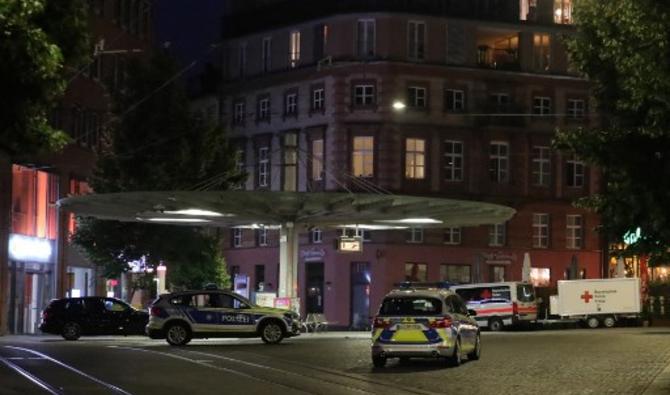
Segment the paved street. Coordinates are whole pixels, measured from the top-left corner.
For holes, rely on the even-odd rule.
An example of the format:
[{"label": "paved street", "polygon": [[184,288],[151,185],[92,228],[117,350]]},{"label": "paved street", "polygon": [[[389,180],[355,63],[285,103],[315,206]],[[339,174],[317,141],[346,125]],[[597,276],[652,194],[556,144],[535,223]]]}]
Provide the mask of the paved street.
[{"label": "paved street", "polygon": [[138,337],[116,338],[88,338],[75,342],[66,342],[56,337],[0,337],[0,394],[108,394],[208,394],[212,393],[283,394],[340,394],[363,393],[401,394],[450,393],[477,394],[641,394],[670,362],[670,328],[622,328],[618,329],[484,333],[482,359],[449,369],[440,361],[414,360],[405,365],[392,361],[383,369],[372,369],[369,357],[368,333],[330,333],[304,335],[275,346],[268,346],[255,339],[196,340],[184,348],[169,347],[165,342]]}]

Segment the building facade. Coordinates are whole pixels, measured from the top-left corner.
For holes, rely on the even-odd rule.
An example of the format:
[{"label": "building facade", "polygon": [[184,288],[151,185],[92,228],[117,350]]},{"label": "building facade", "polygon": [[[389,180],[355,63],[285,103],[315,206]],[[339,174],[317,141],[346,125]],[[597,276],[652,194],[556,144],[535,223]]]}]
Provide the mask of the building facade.
[{"label": "building facade", "polygon": [[[468,282],[521,280],[524,254],[528,253],[532,263],[531,279],[539,287],[550,287],[563,278],[598,278],[603,272],[603,242],[595,231],[599,223],[597,216],[572,206],[574,199],[597,192],[601,182],[599,173],[573,156],[552,149],[551,141],[556,128],[596,125],[598,118],[590,110],[588,82],[570,69],[562,36],[571,33],[571,0],[483,1],[333,1],[313,6],[305,2],[259,2],[258,8],[231,10],[225,34],[226,51],[222,65],[224,81],[220,119],[229,127],[238,151],[238,165],[249,173],[246,183],[240,187],[249,190],[326,191],[406,194],[492,202],[514,207],[518,212],[508,223],[469,228],[383,230],[305,228],[300,241],[299,293],[301,315],[322,313],[339,327],[365,328],[384,294],[396,283],[406,280]],[[275,291],[278,284],[278,233],[272,229],[231,229],[225,252],[229,269],[241,279],[239,288],[250,294]],[[338,250],[336,240],[343,235],[363,238],[363,252],[347,253]]]},{"label": "building facade", "polygon": [[75,229],[74,216],[60,214],[55,204],[58,199],[71,195],[90,192],[87,182],[95,163],[96,152],[104,141],[102,135],[109,124],[113,92],[124,87],[126,65],[130,57],[143,55],[149,48],[151,36],[151,2],[147,0],[89,0],[90,17],[89,24],[91,43],[91,63],[79,69],[66,68],[67,87],[65,95],[51,111],[51,124],[71,135],[72,142],[59,153],[33,158],[20,163],[4,163],[0,175],[1,179],[0,206],[3,221],[7,226],[0,227],[0,243],[7,245],[7,249],[0,249],[0,269],[5,279],[0,285],[0,332],[20,333],[37,333],[41,312],[50,300],[57,297],[104,294],[106,285],[91,263],[69,244],[69,237]]}]

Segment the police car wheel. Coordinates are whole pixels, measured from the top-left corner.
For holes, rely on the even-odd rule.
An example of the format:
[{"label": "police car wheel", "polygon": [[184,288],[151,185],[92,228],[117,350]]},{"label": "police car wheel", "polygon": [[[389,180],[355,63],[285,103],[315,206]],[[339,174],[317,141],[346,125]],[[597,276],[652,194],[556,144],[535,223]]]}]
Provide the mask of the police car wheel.
[{"label": "police car wheel", "polygon": [[453,355],[446,358],[446,360],[448,365],[453,367],[457,367],[461,365],[461,341],[459,336],[456,341],[454,345],[454,350]]},{"label": "police car wheel", "polygon": [[278,322],[273,321],[269,321],[262,325],[260,330],[261,338],[266,344],[277,344],[283,340],[284,336],[284,331],[282,327]]},{"label": "police car wheel", "polygon": [[189,330],[184,324],[178,323],[174,323],[169,326],[166,330],[166,340],[170,345],[177,346],[182,346],[187,344],[191,339],[191,335]]},{"label": "police car wheel", "polygon": [[78,340],[81,335],[81,329],[80,325],[74,322],[68,322],[64,324],[62,331],[62,337],[66,340],[73,341]]},{"label": "police car wheel", "polygon": [[498,318],[493,318],[489,321],[489,325],[488,326],[490,331],[500,331],[502,330],[504,326],[502,321]]},{"label": "police car wheel", "polygon": [[481,344],[480,335],[481,334],[477,333],[475,341],[475,346],[474,350],[470,353],[468,355],[468,360],[477,360],[480,358],[481,350]]},{"label": "police car wheel", "polygon": [[372,357],[373,365],[376,368],[384,368],[386,364],[387,360],[387,358],[386,357],[378,356],[374,356]]}]

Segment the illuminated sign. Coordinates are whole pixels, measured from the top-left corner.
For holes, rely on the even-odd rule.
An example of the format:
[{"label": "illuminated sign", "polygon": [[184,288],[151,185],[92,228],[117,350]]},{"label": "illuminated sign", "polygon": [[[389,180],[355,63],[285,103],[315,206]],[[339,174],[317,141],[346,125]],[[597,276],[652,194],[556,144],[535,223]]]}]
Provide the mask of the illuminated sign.
[{"label": "illuminated sign", "polygon": [[51,240],[39,238],[16,234],[11,234],[9,238],[9,259],[16,261],[26,261],[44,263],[50,263],[54,262],[52,241]]},{"label": "illuminated sign", "polygon": [[361,252],[363,245],[361,237],[351,238],[343,238],[345,237],[339,239],[339,250],[343,252]]},{"label": "illuminated sign", "polygon": [[635,244],[641,237],[641,229],[638,227],[635,232],[627,232],[623,237],[624,242],[629,245]]}]

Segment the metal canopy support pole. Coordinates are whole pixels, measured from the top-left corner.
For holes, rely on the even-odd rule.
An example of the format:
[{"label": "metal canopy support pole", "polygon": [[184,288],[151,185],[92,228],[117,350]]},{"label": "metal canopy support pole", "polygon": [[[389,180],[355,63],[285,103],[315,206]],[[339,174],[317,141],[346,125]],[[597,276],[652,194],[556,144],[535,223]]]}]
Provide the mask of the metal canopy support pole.
[{"label": "metal canopy support pole", "polygon": [[298,261],[298,232],[294,223],[289,222],[284,224],[280,228],[280,242],[279,253],[280,257],[279,270],[279,297],[289,297],[293,298],[297,297]]}]

